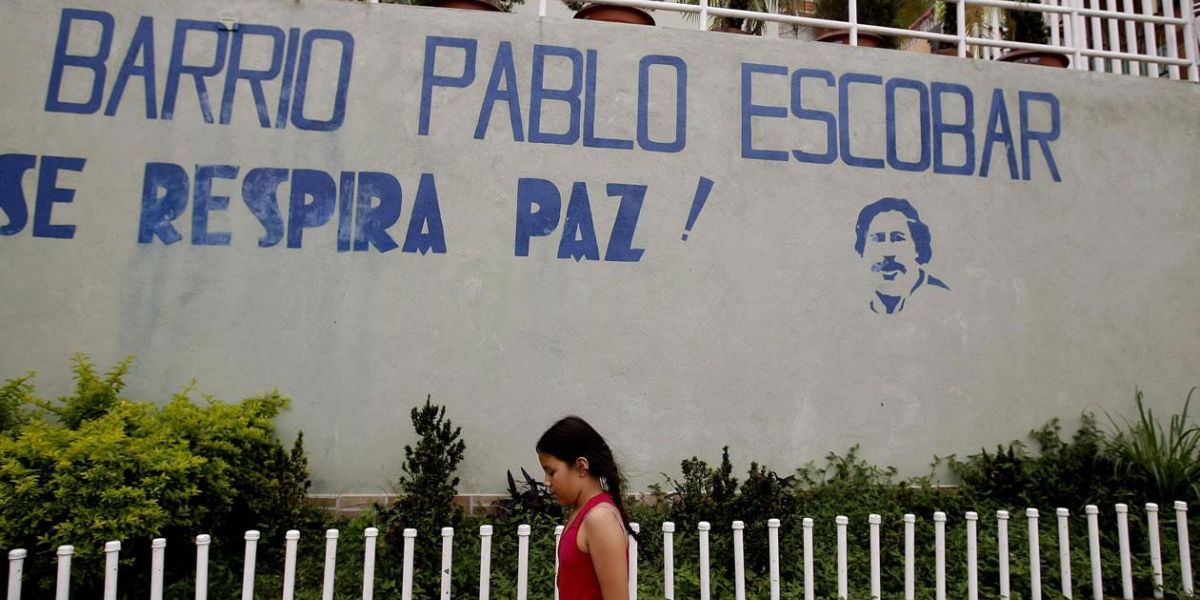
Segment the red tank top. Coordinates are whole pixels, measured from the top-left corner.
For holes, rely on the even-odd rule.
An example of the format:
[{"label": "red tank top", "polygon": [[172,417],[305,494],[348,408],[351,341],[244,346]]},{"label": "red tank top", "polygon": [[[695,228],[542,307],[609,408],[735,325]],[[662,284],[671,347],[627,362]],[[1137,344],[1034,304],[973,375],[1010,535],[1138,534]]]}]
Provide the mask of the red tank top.
[{"label": "red tank top", "polygon": [[588,500],[563,533],[558,546],[559,569],[557,579],[560,600],[603,600],[597,575],[590,556],[580,551],[577,544],[578,529],[589,511],[598,504],[606,502],[612,504],[611,496],[605,491]]}]

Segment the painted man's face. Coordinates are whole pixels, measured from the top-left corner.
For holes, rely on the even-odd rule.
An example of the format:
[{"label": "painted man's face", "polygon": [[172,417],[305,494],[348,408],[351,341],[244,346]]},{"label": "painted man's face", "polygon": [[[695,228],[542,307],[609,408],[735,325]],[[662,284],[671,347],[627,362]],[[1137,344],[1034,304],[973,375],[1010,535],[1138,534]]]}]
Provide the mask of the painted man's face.
[{"label": "painted man's face", "polygon": [[866,235],[863,256],[876,276],[877,291],[889,295],[906,295],[911,289],[918,272],[916,243],[912,240],[908,218],[898,211],[888,211],[876,215],[871,222]]}]

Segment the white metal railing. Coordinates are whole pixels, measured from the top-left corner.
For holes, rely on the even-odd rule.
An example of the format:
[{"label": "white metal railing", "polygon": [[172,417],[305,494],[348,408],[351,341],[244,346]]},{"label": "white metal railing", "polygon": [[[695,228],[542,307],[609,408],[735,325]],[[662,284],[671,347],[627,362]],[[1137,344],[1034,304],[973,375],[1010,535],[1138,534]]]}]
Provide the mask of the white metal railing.
[{"label": "white metal railing", "polygon": [[[1134,598],[1129,538],[1128,505],[1115,504],[1122,599]],[[1028,530],[1028,560],[1032,600],[1040,600],[1045,583],[1041,571],[1039,512],[1031,507],[1025,511]],[[1094,600],[1103,600],[1099,508],[1090,504],[1085,510],[1088,534],[1090,574]],[[1144,505],[1154,597],[1163,597],[1163,569],[1157,504]],[[1182,588],[1189,597],[1194,591],[1186,503],[1174,502]],[[1071,556],[1068,532],[1070,512],[1061,507],[1056,510],[1061,591],[1064,598],[1072,598]],[[1009,569],[1008,511],[999,511],[995,514],[1000,598],[1010,598],[1011,585]],[[969,511],[965,515],[968,600],[979,600],[977,514]],[[850,596],[847,562],[849,518],[839,515],[835,520],[836,539],[837,597],[844,599]],[[946,599],[946,512],[934,512],[936,599]],[[881,593],[881,516],[872,514],[869,518],[870,597],[877,600]],[[905,600],[915,599],[915,514],[903,515]],[[771,600],[780,599],[779,538],[780,520],[768,520],[769,579]],[[802,520],[804,600],[814,599],[813,519]],[[248,531],[245,535],[242,600],[251,600],[253,596],[259,531]],[[743,521],[732,522],[736,600],[746,600]],[[674,600],[674,523],[663,523],[663,588],[666,599]],[[377,528],[365,529],[362,600],[373,600]],[[490,600],[492,525],[481,526],[479,600]],[[527,600],[530,525],[518,526],[517,600]],[[698,524],[700,600],[710,600],[709,522]],[[327,530],[322,599],[333,600],[339,530]],[[206,600],[210,537],[202,534],[195,539],[196,555],[195,599]],[[294,600],[298,531],[287,531],[282,599]],[[150,600],[162,600],[166,538],[152,540]],[[413,560],[417,530],[407,528],[403,533],[403,574],[401,588],[403,600],[413,599]],[[117,567],[122,546],[119,540],[105,544],[104,600],[117,599]],[[57,549],[56,600],[68,600],[74,547],[63,545]],[[441,529],[441,599],[450,599],[454,529]],[[25,549],[10,550],[7,600],[22,599],[22,576],[27,554]],[[630,537],[629,592],[631,600],[637,600],[638,554],[636,538]],[[555,532],[556,547],[563,529],[560,525]]]},{"label": "white metal railing", "polygon": [[[1073,69],[1126,73],[1137,76],[1160,77],[1159,65],[1167,67],[1168,78],[1181,80],[1181,67],[1185,68],[1187,80],[1200,83],[1200,62],[1197,49],[1196,16],[1200,11],[1200,0],[1141,0],[1140,11],[1135,8],[1134,0],[1123,0],[1119,8],[1116,0],[1106,0],[1105,8],[1100,8],[1100,0],[1047,0],[1043,3],[1015,0],[942,0],[953,4],[957,17],[956,34],[862,24],[857,21],[856,0],[850,0],[847,21],[838,21],[802,16],[729,9],[710,5],[708,0],[692,4],[667,0],[590,0],[595,3],[698,15],[699,29],[707,29],[710,18],[730,17],[833,30],[849,30],[850,45],[858,45],[859,32],[957,44],[959,57],[967,57],[969,47],[994,50],[984,56],[999,58],[1001,49],[1046,51],[1070,56]],[[1048,22],[1051,33],[1050,44],[1034,44],[1000,39],[999,18],[992,18],[988,37],[966,30],[965,10],[968,4],[996,9],[1041,12]],[[548,0],[539,0],[539,16],[545,17]],[[1165,55],[1159,54],[1158,33],[1162,30]],[[1137,34],[1136,23],[1144,25],[1141,38]],[[1177,55],[1180,44],[1184,49],[1184,57]],[[1180,15],[1176,15],[1176,2],[1180,3]],[[1107,25],[1106,33],[1101,26],[1103,20]],[[1084,24],[1090,20],[1090,30]],[[1107,50],[1103,46],[1107,37]]]}]

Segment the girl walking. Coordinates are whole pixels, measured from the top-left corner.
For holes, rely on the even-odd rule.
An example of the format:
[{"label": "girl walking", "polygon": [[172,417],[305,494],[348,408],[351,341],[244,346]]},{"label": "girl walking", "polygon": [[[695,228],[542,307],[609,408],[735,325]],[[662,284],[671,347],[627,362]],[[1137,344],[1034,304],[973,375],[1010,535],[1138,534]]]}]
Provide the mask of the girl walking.
[{"label": "girl walking", "polygon": [[628,518],[623,505],[621,473],[604,438],[584,420],[575,416],[568,416],[555,423],[537,440],[536,449],[544,474],[544,480],[558,503],[571,511],[558,546],[559,569],[557,583],[561,600],[628,600]]}]

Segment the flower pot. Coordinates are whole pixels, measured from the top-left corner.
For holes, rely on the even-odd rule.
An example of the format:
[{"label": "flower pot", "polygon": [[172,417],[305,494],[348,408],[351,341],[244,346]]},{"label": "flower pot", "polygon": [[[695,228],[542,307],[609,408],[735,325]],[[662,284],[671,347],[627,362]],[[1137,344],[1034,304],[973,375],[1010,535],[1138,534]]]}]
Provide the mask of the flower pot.
[{"label": "flower pot", "polygon": [[[835,31],[823,34],[817,37],[815,41],[830,43],[848,45],[850,44],[850,31]],[[858,32],[858,47],[880,48],[885,47],[886,43],[883,37],[870,33]]]},{"label": "flower pot", "polygon": [[495,12],[500,12],[501,8],[493,0],[434,0],[428,5],[443,8],[449,8],[469,10],[475,10]]},{"label": "flower pot", "polygon": [[576,13],[574,18],[579,19],[654,26],[655,22],[652,16],[646,11],[633,7],[597,4],[588,4]]},{"label": "flower pot", "polygon": [[999,58],[1000,61],[1008,62],[1029,64],[1060,68],[1066,68],[1069,64],[1069,60],[1066,56],[1062,54],[1032,50],[1014,50],[1006,53]]},{"label": "flower pot", "polygon": [[957,57],[958,51],[956,46],[951,46],[947,47],[941,47],[936,49],[932,51],[933,54],[946,56],[950,56]]}]

